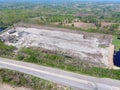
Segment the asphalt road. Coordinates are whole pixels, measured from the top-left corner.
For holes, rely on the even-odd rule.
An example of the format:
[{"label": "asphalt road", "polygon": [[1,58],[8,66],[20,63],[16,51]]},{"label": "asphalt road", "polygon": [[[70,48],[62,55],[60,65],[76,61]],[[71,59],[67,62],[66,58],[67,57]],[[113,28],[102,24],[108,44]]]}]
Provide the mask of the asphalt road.
[{"label": "asphalt road", "polygon": [[43,79],[47,80],[60,84],[67,86],[73,87],[74,88],[78,90],[120,90],[120,81],[116,80],[109,79],[105,78],[97,78],[89,76],[78,74],[70,72],[57,69],[43,66],[38,65],[24,62],[17,61],[3,58],[0,58],[0,68],[4,68],[18,71],[28,74],[39,77],[39,78],[43,78]]}]

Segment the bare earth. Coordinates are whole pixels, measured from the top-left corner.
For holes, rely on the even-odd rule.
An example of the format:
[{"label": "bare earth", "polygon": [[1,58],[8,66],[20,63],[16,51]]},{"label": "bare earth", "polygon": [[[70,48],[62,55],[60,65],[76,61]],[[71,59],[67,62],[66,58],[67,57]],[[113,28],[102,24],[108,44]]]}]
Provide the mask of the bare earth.
[{"label": "bare earth", "polygon": [[93,28],[96,29],[96,27],[93,23],[89,23],[79,22],[75,22],[74,25],[75,27],[85,29]]},{"label": "bare earth", "polygon": [[106,26],[110,26],[114,24],[115,24],[117,23],[112,23],[106,22],[102,22],[102,26],[101,24],[102,27]]},{"label": "bare earth", "polygon": [[[86,30],[91,28],[96,29],[97,27],[92,23],[87,23],[79,21],[80,22],[67,23],[63,25],[68,26],[72,26],[73,23],[74,25],[74,27],[84,29]],[[57,23],[52,23],[55,25],[59,25],[59,22],[55,22]]]},{"label": "bare earth", "polygon": [[[83,60],[91,63],[91,62],[95,64],[96,63],[100,63],[97,65],[102,65],[109,66],[109,60],[108,62],[109,55],[109,51],[108,47],[109,47],[111,43],[111,39],[106,39],[103,35],[103,39],[99,39],[98,37],[93,37],[93,33],[91,36],[86,34],[85,36],[83,33],[74,33],[62,31],[54,30],[45,29],[29,28],[21,27],[17,27],[15,28],[16,32],[15,33],[9,34],[8,32],[13,30],[15,29],[11,29],[1,35],[1,37],[3,37],[7,45],[12,45],[18,48],[25,47],[39,47],[50,50],[55,51],[60,51],[64,53],[69,54],[71,56],[79,58],[81,60]],[[14,38],[11,38],[12,37]],[[101,46],[102,45],[104,46]]]},{"label": "bare earth", "polygon": [[30,89],[22,87],[13,87],[9,85],[3,84],[2,86],[0,83],[0,90],[33,90],[31,89]]}]

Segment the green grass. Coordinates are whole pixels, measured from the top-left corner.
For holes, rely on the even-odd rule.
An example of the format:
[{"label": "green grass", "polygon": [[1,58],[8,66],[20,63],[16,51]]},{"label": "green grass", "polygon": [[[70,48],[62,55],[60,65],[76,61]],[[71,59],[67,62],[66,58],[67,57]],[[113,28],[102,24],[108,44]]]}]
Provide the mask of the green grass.
[{"label": "green grass", "polygon": [[15,49],[15,47],[6,45],[0,40],[0,56],[10,56],[14,53],[12,53]]},{"label": "green grass", "polygon": [[117,36],[113,36],[113,42],[112,42],[115,46],[115,50],[118,51],[120,47],[120,40],[116,38],[118,37]]}]

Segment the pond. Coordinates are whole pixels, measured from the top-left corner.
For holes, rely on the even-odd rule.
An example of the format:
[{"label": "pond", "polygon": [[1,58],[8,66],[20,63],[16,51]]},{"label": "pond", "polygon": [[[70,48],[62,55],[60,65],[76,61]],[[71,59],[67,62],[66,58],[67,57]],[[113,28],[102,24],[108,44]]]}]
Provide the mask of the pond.
[{"label": "pond", "polygon": [[0,27],[0,32],[4,30],[6,28]]},{"label": "pond", "polygon": [[115,52],[114,57],[114,65],[119,66],[120,68],[120,51],[116,51],[118,52]]}]

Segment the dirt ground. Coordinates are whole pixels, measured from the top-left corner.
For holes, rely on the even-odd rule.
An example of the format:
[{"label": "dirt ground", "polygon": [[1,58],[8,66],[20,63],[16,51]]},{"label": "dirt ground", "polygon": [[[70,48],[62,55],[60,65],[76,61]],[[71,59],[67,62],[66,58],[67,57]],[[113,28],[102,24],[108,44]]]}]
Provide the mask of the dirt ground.
[{"label": "dirt ground", "polygon": [[[92,23],[86,23],[79,21],[80,22],[67,23],[64,24],[64,26],[72,26],[74,23],[74,27],[84,29],[86,30],[91,28],[96,29],[97,27]],[[59,25],[60,22],[54,22],[56,23],[51,23],[54,25]]]},{"label": "dirt ground", "polygon": [[[103,64],[107,66],[108,66],[108,48],[107,48],[111,42],[111,38],[108,38],[108,36],[101,35],[99,34],[96,38],[96,34],[79,33],[75,33],[63,31],[58,30],[57,28],[53,30],[52,28],[50,31],[50,28],[40,28],[42,29],[35,28],[29,27],[31,28],[23,27],[17,27],[15,28],[10,29],[6,32],[5,32],[1,35],[0,36],[4,39],[6,44],[11,45],[12,45],[18,48],[25,47],[38,47],[46,49],[53,51],[59,51],[64,53],[65,54],[70,55],[70,56],[79,58],[81,60],[98,63]],[[13,30],[17,31],[9,35],[9,32],[13,31]],[[98,38],[98,36],[102,36],[102,38]]]},{"label": "dirt ground", "polygon": [[107,26],[112,26],[110,25],[115,24],[117,23],[112,23],[106,22],[102,22],[101,25],[102,27]]},{"label": "dirt ground", "polygon": [[30,89],[22,87],[15,87],[5,84],[0,84],[0,90],[33,90],[31,89]]},{"label": "dirt ground", "polygon": [[[74,22],[73,25],[74,23],[74,27],[83,29],[87,29],[91,28],[96,29],[96,27],[93,23],[89,23],[79,22]],[[72,24],[66,24],[66,26],[72,26]]]}]

